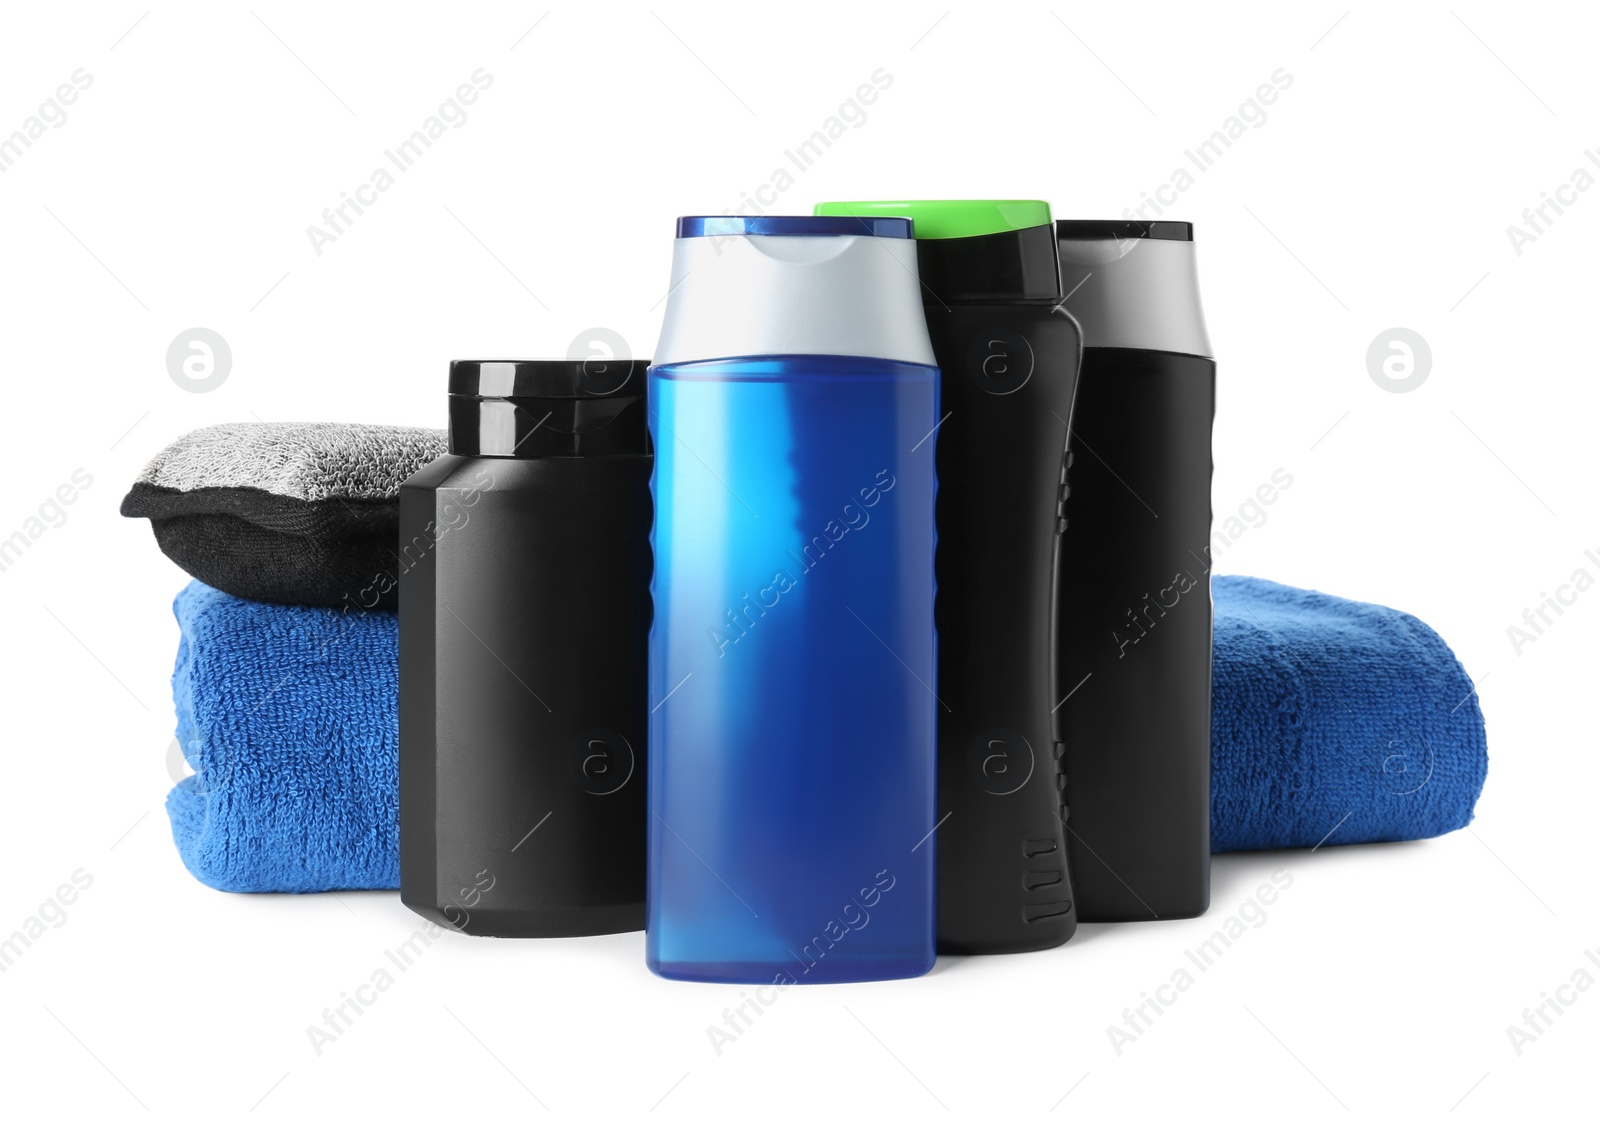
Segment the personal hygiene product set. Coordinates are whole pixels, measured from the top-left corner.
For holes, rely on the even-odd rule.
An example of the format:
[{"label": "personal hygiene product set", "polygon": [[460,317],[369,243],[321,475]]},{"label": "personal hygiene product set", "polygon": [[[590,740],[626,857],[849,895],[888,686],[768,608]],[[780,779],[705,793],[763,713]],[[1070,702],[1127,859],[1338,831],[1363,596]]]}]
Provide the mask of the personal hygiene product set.
[{"label": "personal hygiene product set", "polygon": [[175,839],[187,865],[205,883],[239,892],[399,887],[408,907],[470,935],[573,936],[645,929],[648,965],[668,978],[745,983],[838,982],[918,976],[942,953],[1012,953],[1060,946],[1082,921],[1196,917],[1208,907],[1211,852],[1432,837],[1467,824],[1487,769],[1483,725],[1469,679],[1439,636],[1406,614],[1254,579],[1210,576],[1211,425],[1215,385],[1188,224],[1055,221],[1042,201],[822,203],[814,216],[680,218],[664,325],[653,362],[508,360],[451,363],[448,434],[365,426],[224,426],[185,437],[145,469],[123,512],[153,519],[160,546],[199,580],[179,595],[178,736],[193,770],[168,799]]}]

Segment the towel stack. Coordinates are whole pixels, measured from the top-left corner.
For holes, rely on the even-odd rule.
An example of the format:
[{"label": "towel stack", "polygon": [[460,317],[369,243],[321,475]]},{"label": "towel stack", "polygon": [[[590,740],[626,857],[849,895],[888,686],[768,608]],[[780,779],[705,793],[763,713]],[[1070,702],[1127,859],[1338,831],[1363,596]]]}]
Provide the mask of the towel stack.
[{"label": "towel stack", "polygon": [[[174,602],[181,638],[173,682],[180,740],[194,772],[167,799],[174,837],[187,868],[207,886],[239,892],[301,892],[398,886],[397,620],[393,612],[398,488],[407,476],[445,450],[442,432],[369,426],[237,425],[198,431],[157,456],[123,504],[124,514],[152,518],[161,547],[197,578]],[[1394,610],[1245,577],[1216,577],[1213,671],[1212,841],[1215,852],[1422,839],[1465,827],[1484,781],[1488,762],[1484,726],[1471,680],[1442,639],[1418,619]]]},{"label": "towel stack", "polygon": [[244,892],[303,892],[352,888],[393,888],[398,882],[396,545],[400,483],[447,449],[444,431],[367,425],[225,424],[189,433],[156,456],[138,477],[121,508],[126,516],[149,518],[161,550],[196,579],[173,602],[181,634],[173,683],[178,739],[194,774],[178,782],[166,806],[180,856],[196,878],[214,888]]}]

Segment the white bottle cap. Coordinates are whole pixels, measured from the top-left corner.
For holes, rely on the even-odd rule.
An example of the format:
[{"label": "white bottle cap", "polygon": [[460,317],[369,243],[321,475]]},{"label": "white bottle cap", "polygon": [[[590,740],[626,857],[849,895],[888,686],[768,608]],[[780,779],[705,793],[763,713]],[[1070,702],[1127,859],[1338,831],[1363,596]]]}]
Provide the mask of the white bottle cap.
[{"label": "white bottle cap", "polygon": [[795,355],[858,356],[934,366],[936,362],[927,331],[910,219],[790,216],[755,217],[717,216],[680,218],[663,327],[653,358],[654,365],[762,356]]}]

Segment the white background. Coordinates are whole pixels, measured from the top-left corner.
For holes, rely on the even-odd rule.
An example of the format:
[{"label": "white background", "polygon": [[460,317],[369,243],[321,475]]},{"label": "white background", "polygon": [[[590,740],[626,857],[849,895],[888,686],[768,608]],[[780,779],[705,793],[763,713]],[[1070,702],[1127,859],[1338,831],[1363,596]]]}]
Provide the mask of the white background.
[{"label": "white background", "polygon": [[[640,1112],[707,1118],[963,1114],[1339,1116],[1489,1117],[1592,1104],[1600,993],[1586,992],[1520,1057],[1505,1033],[1600,947],[1594,867],[1596,591],[1518,654],[1505,630],[1600,548],[1594,491],[1596,189],[1517,255],[1505,231],[1600,148],[1591,14],[1580,6],[1246,5],[1205,13],[1189,5],[739,6],[501,5],[456,9],[259,1],[258,5],[12,4],[0,20],[0,135],[17,127],[79,67],[93,85],[0,178],[0,347],[6,373],[0,537],[18,528],[78,468],[94,482],[0,581],[7,737],[0,831],[0,936],[22,923],[78,868],[94,883],[0,979],[0,1094],[7,1116],[317,1117]],[[1282,467],[1295,482],[1218,567],[1406,608],[1440,630],[1480,684],[1493,759],[1474,827],[1431,842],[1218,859],[1211,917],[1191,922],[1083,928],[1067,947],[1029,957],[944,959],[928,978],[858,987],[794,988],[719,1057],[706,1038],[738,989],[658,981],[644,969],[642,934],[552,943],[442,939],[336,1043],[315,1056],[305,1032],[420,925],[392,893],[250,898],[204,889],[179,864],[164,817],[178,571],[116,506],[144,460],[194,426],[259,418],[441,425],[450,357],[564,354],[579,332],[605,325],[647,355],[659,325],[674,216],[734,207],[880,67],[894,82],[773,208],[799,214],[823,198],[1040,196],[1064,216],[1113,217],[1158,185],[1278,67],[1294,83],[1168,214],[1195,222],[1206,310],[1220,364],[1214,497],[1220,519]],[[304,232],[480,66],[495,80],[454,129],[320,257]],[[1280,865],[1295,879],[1255,928],[1119,1057],[1106,1033]],[[1417,391],[1390,394],[1368,377],[1367,345],[1396,325],[1428,339],[1434,367]],[[168,343],[198,325],[230,341],[234,366],[220,389],[195,395],[168,377]]]}]

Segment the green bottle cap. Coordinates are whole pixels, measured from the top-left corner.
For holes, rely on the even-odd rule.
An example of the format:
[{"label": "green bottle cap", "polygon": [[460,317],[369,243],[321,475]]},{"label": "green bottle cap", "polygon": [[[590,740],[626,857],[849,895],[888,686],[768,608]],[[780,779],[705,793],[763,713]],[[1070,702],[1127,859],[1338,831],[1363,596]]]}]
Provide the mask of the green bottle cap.
[{"label": "green bottle cap", "polygon": [[907,200],[903,201],[842,201],[818,203],[813,210],[817,216],[908,217],[912,219],[914,236],[919,240],[973,237],[1049,225],[1051,217],[1048,203],[1040,200]]}]

